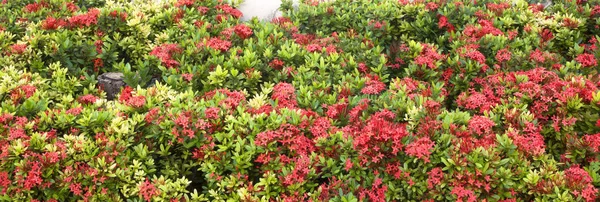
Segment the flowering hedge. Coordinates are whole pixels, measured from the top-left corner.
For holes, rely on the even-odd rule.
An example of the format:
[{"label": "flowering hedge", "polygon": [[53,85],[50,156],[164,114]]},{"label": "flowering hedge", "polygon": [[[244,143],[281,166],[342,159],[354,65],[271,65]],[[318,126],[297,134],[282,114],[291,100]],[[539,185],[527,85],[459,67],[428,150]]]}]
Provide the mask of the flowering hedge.
[{"label": "flowering hedge", "polygon": [[[600,182],[600,64],[600,1],[558,0],[548,7],[524,1],[484,0],[477,1],[339,0],[325,3],[317,0],[306,0],[293,9],[290,1],[284,1],[284,15],[269,22],[239,22],[242,12],[219,0],[180,0],[157,4],[139,1],[2,0],[0,6],[0,200],[15,201],[405,201],[597,201]],[[95,78],[104,72],[123,72],[127,85],[114,100],[109,100]]]}]

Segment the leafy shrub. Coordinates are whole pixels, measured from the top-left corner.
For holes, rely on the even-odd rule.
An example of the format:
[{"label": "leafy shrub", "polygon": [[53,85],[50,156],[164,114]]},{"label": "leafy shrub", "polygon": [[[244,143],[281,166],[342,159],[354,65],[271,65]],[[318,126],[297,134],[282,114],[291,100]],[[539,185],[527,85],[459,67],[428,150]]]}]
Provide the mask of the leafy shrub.
[{"label": "leafy shrub", "polygon": [[[294,201],[597,201],[600,182],[600,104],[599,49],[600,1],[555,1],[548,7],[520,0],[446,1],[302,1],[296,10],[286,2],[285,15],[268,22],[239,22],[241,12],[223,1],[172,0],[162,4],[123,1],[18,0],[0,2],[0,199],[18,201]],[[95,79],[99,74],[116,71],[124,73],[127,85],[115,99],[110,101]]]}]

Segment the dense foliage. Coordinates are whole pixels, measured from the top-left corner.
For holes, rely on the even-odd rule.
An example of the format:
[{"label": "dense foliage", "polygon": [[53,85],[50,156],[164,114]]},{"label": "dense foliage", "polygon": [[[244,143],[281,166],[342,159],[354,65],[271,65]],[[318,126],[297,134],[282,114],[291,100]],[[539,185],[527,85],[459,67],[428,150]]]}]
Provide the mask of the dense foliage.
[{"label": "dense foliage", "polygon": [[[522,0],[483,0],[475,1],[341,0],[325,3],[315,0],[306,0],[294,9],[290,1],[284,2],[285,15],[268,22],[239,22],[242,12],[220,0],[174,0],[161,4],[123,1],[87,0],[0,0],[0,201],[401,201],[597,201],[600,184],[600,48],[600,0],[555,0],[549,8]],[[102,72],[124,72],[126,84],[116,100],[109,100],[96,79]]]}]

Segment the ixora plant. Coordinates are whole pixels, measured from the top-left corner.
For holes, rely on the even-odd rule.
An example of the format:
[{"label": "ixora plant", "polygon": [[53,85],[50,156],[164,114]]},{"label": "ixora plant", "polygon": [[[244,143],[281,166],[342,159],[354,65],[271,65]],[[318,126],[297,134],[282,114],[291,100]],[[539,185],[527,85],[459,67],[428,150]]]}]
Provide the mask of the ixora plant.
[{"label": "ixora plant", "polygon": [[[303,0],[293,9],[289,0],[282,5],[284,16],[265,23],[256,19],[240,23],[241,12],[224,0],[174,0],[143,4],[139,1],[105,0],[83,1],[61,0],[0,0],[0,184],[0,201],[539,201],[598,201],[600,184],[600,0],[558,0],[547,6],[522,0],[486,0],[474,1],[446,0],[417,1],[391,0],[339,0],[335,1]],[[127,84],[111,101],[96,78],[106,72],[122,72]]]}]

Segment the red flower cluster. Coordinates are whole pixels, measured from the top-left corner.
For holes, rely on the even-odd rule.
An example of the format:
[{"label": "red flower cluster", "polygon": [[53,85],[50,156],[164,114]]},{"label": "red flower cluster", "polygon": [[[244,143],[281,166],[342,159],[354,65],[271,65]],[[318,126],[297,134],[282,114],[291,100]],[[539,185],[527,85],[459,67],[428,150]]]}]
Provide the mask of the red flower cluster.
[{"label": "red flower cluster", "polygon": [[41,171],[42,167],[41,163],[36,161],[37,162],[30,162],[30,167],[28,173],[27,171],[27,176],[23,184],[23,186],[26,190],[30,190],[35,187],[42,184],[43,182],[42,176],[41,178],[42,173]]},{"label": "red flower cluster", "polygon": [[221,10],[230,15],[238,19],[241,17],[242,17],[243,13],[237,9],[233,8],[230,6],[226,4],[222,4],[224,5],[219,5],[214,7],[218,10]]},{"label": "red flower cluster", "polygon": [[216,107],[210,107],[206,109],[204,113],[205,113],[205,118],[209,120],[215,120],[219,119],[219,113],[220,109]]},{"label": "red flower cluster", "polygon": [[533,61],[540,63],[544,63],[545,61],[544,53],[538,48],[530,53],[530,59]]},{"label": "red flower cluster", "polygon": [[178,7],[185,6],[190,8],[194,6],[195,0],[179,0],[175,3],[175,7]]},{"label": "red flower cluster", "polygon": [[489,97],[482,93],[478,92],[473,92],[469,95],[465,92],[464,92],[459,95],[459,99],[457,100],[457,104],[467,109],[474,110],[479,109],[480,112],[489,111],[495,104],[496,103],[492,101],[487,98]]},{"label": "red flower cluster", "polygon": [[592,183],[592,179],[587,171],[579,167],[579,165],[573,165],[564,171],[564,174],[566,179],[566,183],[569,188],[573,189],[572,192],[575,196],[580,196],[589,202],[596,201],[598,190]]},{"label": "red flower cluster", "polygon": [[511,52],[506,48],[499,50],[496,54],[495,58],[498,62],[503,63],[501,62],[509,61],[511,58]]},{"label": "red flower cluster", "polygon": [[309,157],[305,155],[302,155],[296,159],[295,163],[294,168],[290,174],[284,177],[283,178],[282,182],[284,186],[289,186],[297,183],[301,183],[303,182],[310,171],[311,162]]},{"label": "red flower cluster", "polygon": [[203,44],[202,43],[198,44],[199,49],[203,45],[207,46],[213,49],[219,50],[222,52],[226,52],[230,48],[232,44],[230,41],[222,40],[218,38],[213,37]]},{"label": "red flower cluster", "polygon": [[282,82],[274,86],[273,93],[271,97],[273,100],[277,101],[277,107],[280,108],[296,108],[297,106],[296,96],[294,87],[291,84]]},{"label": "red flower cluster", "polygon": [[206,93],[203,97],[207,99],[212,99],[216,93],[224,94],[227,98],[219,102],[219,105],[223,105],[225,108],[230,109],[234,109],[238,107],[242,102],[246,100],[245,96],[242,92],[238,91],[231,91],[227,89],[217,89]]},{"label": "red flower cluster", "polygon": [[487,9],[493,12],[497,15],[499,16],[500,15],[505,11],[503,10],[510,8],[511,5],[509,3],[505,2],[500,2],[502,3],[487,3],[486,5]]},{"label": "red flower cluster", "polygon": [[468,127],[471,132],[479,136],[485,136],[490,134],[493,133],[492,128],[495,124],[493,121],[488,118],[484,116],[478,116],[478,115],[473,117],[469,120]]},{"label": "red flower cluster", "polygon": [[541,33],[540,33],[542,40],[541,38],[541,43],[545,43],[545,42],[549,41],[554,38],[552,31],[548,29],[543,29]]},{"label": "red flower cluster", "polygon": [[95,103],[98,98],[95,96],[90,94],[86,94],[88,95],[81,96],[78,100],[80,103],[85,104],[91,104]]},{"label": "red flower cluster", "polygon": [[329,135],[328,130],[332,127],[329,119],[325,117],[320,117],[315,120],[310,128],[311,133],[315,139],[321,138],[322,137],[326,137]]},{"label": "red flower cluster", "polygon": [[59,28],[59,27],[63,27],[67,25],[67,22],[61,19],[57,19],[51,16],[47,16],[47,17],[42,23],[42,29],[47,30],[55,30]]},{"label": "red flower cluster", "polygon": [[11,52],[13,54],[23,54],[25,51],[28,45],[26,44],[14,44],[10,46]]},{"label": "red flower cluster", "polygon": [[583,68],[584,67],[594,67],[598,65],[594,55],[592,54],[587,53],[583,53],[583,54],[578,55],[575,60],[581,64]]},{"label": "red flower cluster", "polygon": [[160,191],[159,189],[155,187],[155,185],[151,183],[147,178],[146,181],[142,182],[138,187],[139,191],[139,195],[145,200],[148,202],[152,201],[153,198],[160,195]]},{"label": "red flower cluster", "polygon": [[272,60],[269,64],[269,66],[277,70],[281,70],[284,65],[284,62],[276,58]]},{"label": "red flower cluster", "polygon": [[32,96],[36,91],[38,89],[34,86],[30,85],[23,85],[11,91],[11,98],[13,101],[13,103],[17,103],[18,102],[23,98],[28,98]]},{"label": "red flower cluster", "polygon": [[584,143],[585,143],[592,152],[600,152],[600,133],[596,133],[598,134],[589,135],[585,135],[583,138]]},{"label": "red flower cluster", "polygon": [[0,173],[0,187],[2,187],[2,190],[0,192],[2,194],[6,194],[7,190],[8,190],[9,186],[12,182],[9,177],[8,173],[3,171],[1,172]]},{"label": "red flower cluster", "polygon": [[545,145],[544,138],[541,134],[537,133],[529,133],[531,134],[521,135],[516,135],[512,136],[514,143],[520,151],[521,151],[530,156],[536,156],[544,153],[545,149]]},{"label": "red flower cluster", "polygon": [[313,53],[314,52],[318,52],[322,50],[322,47],[318,44],[310,44],[306,46],[306,50],[309,52]]},{"label": "red flower cluster", "polygon": [[255,142],[256,146],[267,147],[271,143],[277,142],[281,144],[281,148],[284,148],[300,156],[308,155],[315,150],[314,142],[310,139],[303,135],[302,131],[296,126],[289,124],[283,124],[276,130],[262,132],[256,135]]},{"label": "red flower cluster", "polygon": [[499,29],[494,27],[492,22],[488,20],[482,19],[480,19],[479,22],[480,28],[479,28],[475,26],[467,25],[463,31],[463,34],[468,37],[469,37],[468,41],[476,41],[480,39],[484,36],[490,34],[490,35],[499,36],[505,34]]},{"label": "red flower cluster", "polygon": [[234,31],[238,37],[239,36],[242,39],[246,39],[250,37],[253,33],[252,29],[246,25],[244,24],[239,24],[234,27]]},{"label": "red flower cluster", "polygon": [[567,185],[568,187],[576,189],[581,188],[588,184],[592,182],[592,180],[588,172],[581,168],[577,165],[574,165],[564,171],[565,176]]},{"label": "red flower cluster", "polygon": [[464,202],[462,201],[471,202],[476,202],[477,200],[477,199],[474,192],[465,188],[461,186],[457,186],[452,189],[451,193],[457,196],[457,202]]},{"label": "red flower cluster", "polygon": [[180,53],[183,51],[180,49],[178,44],[163,44],[163,45],[155,47],[149,54],[154,56],[160,59],[162,64],[163,65],[168,68],[172,68],[178,66],[179,66],[179,62],[178,62],[172,58],[173,54]]},{"label": "red flower cluster", "polygon": [[365,123],[361,123],[358,117],[360,113],[366,109],[368,105],[368,101],[363,101],[350,111],[350,119],[354,124],[341,128],[345,135],[354,138],[354,148],[360,154],[359,159],[361,165],[365,165],[368,162],[378,163],[387,156],[393,156],[398,154],[403,148],[402,139],[408,135],[405,123],[394,123],[393,121],[396,115],[392,112],[388,110],[382,110],[372,115]]},{"label": "red flower cluster", "polygon": [[363,94],[367,94],[374,95],[378,94],[384,90],[386,89],[386,85],[383,82],[379,81],[379,80],[378,76],[374,75],[368,79],[361,91]]},{"label": "red flower cluster", "polygon": [[437,67],[436,62],[442,60],[445,56],[438,53],[436,49],[432,46],[427,44],[423,44],[422,46],[423,48],[419,56],[416,57],[414,61],[416,65],[427,65],[428,68],[432,69],[436,69]]},{"label": "red flower cluster", "polygon": [[65,5],[70,12],[75,12],[80,9],[79,8],[79,7],[72,2],[65,2]]},{"label": "red flower cluster", "polygon": [[432,151],[430,150],[435,146],[435,142],[431,141],[429,137],[422,137],[406,146],[405,152],[407,155],[415,157],[424,160],[425,162],[429,162],[429,155],[430,155]]},{"label": "red flower cluster", "polygon": [[41,1],[43,2],[36,2],[29,4],[24,7],[24,11],[28,13],[33,13],[37,12],[43,8],[46,7],[48,7],[48,3]]},{"label": "red flower cluster", "polygon": [[78,28],[89,27],[90,25],[94,25],[97,23],[97,19],[100,13],[100,11],[99,10],[94,8],[95,9],[89,9],[87,13],[73,16],[68,20],[69,24],[69,26],[74,27],[80,27]]},{"label": "red flower cluster", "polygon": [[125,12],[120,12],[115,10],[111,12],[110,15],[113,18],[118,18],[122,21],[126,21],[128,14]]},{"label": "red flower cluster", "polygon": [[442,15],[438,15],[438,28],[442,29],[443,28],[447,28],[448,31],[453,32],[455,31],[455,27],[450,23],[448,22],[448,18],[446,16]]},{"label": "red flower cluster", "polygon": [[191,82],[193,78],[193,74],[189,73],[184,73],[180,75],[182,76],[182,77],[185,81],[190,82]]},{"label": "red flower cluster", "polygon": [[371,190],[363,190],[359,191],[359,200],[364,202],[367,195],[370,200],[367,201],[378,202],[385,202],[385,194],[387,190],[388,187],[382,183],[382,179],[380,178],[375,178],[375,179],[372,185]]},{"label": "red flower cluster", "polygon": [[434,168],[430,171],[428,173],[429,176],[427,181],[428,185],[428,188],[431,189],[436,185],[440,184],[444,177],[444,174],[441,168],[437,167],[435,168]]},{"label": "red flower cluster", "polygon": [[119,101],[125,105],[137,108],[142,107],[145,103],[146,101],[145,96],[140,95],[138,96],[133,96],[132,93],[133,89],[131,87],[127,86],[122,90],[122,91],[119,97]]}]

